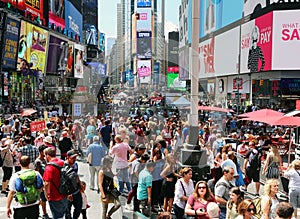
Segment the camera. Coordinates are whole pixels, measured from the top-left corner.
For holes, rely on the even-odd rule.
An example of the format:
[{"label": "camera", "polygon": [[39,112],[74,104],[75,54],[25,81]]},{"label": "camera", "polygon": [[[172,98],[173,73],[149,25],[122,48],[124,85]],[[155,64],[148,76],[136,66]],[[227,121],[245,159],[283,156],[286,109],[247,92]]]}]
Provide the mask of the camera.
[{"label": "camera", "polygon": [[199,208],[199,211],[203,213],[205,212],[205,209],[203,208]]}]

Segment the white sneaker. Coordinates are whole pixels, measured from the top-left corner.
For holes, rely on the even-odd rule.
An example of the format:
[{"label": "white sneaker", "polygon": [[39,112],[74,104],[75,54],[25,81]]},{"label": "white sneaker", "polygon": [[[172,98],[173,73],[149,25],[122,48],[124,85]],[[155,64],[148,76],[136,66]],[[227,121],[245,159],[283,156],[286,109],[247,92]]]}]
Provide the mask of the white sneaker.
[{"label": "white sneaker", "polygon": [[126,203],[125,208],[127,210],[133,210],[133,205],[131,203],[129,204]]}]

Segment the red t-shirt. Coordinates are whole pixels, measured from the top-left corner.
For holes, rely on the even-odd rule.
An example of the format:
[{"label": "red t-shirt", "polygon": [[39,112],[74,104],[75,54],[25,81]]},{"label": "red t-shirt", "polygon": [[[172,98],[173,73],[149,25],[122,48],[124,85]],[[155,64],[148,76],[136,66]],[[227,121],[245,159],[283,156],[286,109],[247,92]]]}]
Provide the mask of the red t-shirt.
[{"label": "red t-shirt", "polygon": [[[51,165],[47,165],[44,172],[43,179],[45,181],[49,183],[48,200],[53,201],[59,201],[67,197],[65,196],[67,195],[60,194],[58,191],[58,190],[60,183],[60,173],[59,169]],[[58,158],[55,158],[50,161],[60,165],[58,166],[62,166],[64,165],[64,161]]]},{"label": "red t-shirt", "polygon": [[[205,204],[202,203],[197,200],[194,199],[193,195],[190,195],[187,202],[192,206],[194,210],[198,210],[200,208],[204,208],[205,212],[207,212],[207,206],[209,203],[210,202],[216,202],[215,198],[213,196],[211,201],[207,201],[207,203]],[[197,219],[208,219],[210,218],[205,215],[201,215],[200,217],[200,215],[195,217]]]}]

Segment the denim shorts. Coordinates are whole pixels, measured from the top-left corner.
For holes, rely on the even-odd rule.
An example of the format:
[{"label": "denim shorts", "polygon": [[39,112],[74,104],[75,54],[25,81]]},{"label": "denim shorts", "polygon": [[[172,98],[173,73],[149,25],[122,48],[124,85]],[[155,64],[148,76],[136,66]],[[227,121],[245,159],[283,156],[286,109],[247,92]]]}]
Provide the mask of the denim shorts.
[{"label": "denim shorts", "polygon": [[292,205],[294,209],[299,208],[300,208],[300,188],[290,188],[289,191],[289,200]]},{"label": "denim shorts", "polygon": [[49,205],[52,213],[53,219],[59,219],[64,218],[65,212],[66,214],[67,206],[67,199],[65,199],[67,198],[63,199],[59,201],[49,201]]}]

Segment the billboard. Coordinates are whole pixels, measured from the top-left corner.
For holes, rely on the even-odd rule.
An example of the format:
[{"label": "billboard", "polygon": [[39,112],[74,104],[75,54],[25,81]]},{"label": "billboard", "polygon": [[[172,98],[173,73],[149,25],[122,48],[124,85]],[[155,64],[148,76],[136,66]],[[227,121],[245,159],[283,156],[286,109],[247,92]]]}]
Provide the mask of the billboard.
[{"label": "billboard", "polygon": [[100,33],[99,42],[99,48],[103,53],[105,50],[105,33]]},{"label": "billboard", "polygon": [[255,19],[243,25],[242,24],[241,48],[241,72],[246,73],[250,72],[254,72],[267,71],[272,70],[272,40],[273,34],[272,28],[273,12],[269,12],[271,13],[266,14]]},{"label": "billboard", "polygon": [[66,77],[73,77],[74,75],[74,44],[69,42],[69,43],[67,47],[67,58],[66,73]]},{"label": "billboard", "polygon": [[140,7],[151,7],[151,0],[137,0],[137,5],[138,9]]},{"label": "billboard", "polygon": [[152,40],[151,31],[140,31],[142,32],[137,32],[137,54],[136,54],[138,59],[151,59],[152,57]]},{"label": "billboard", "polygon": [[88,45],[97,45],[98,43],[98,31],[96,27],[94,26],[96,25],[88,24],[83,25],[85,26],[85,30],[86,42],[84,42]]},{"label": "billboard", "polygon": [[65,62],[65,54],[63,50],[62,43],[67,43],[67,41],[54,35],[50,34],[49,39],[49,46],[48,50],[47,63],[46,72],[49,73],[59,73],[59,70],[57,69],[63,69]]},{"label": "billboard", "polygon": [[79,37],[80,37],[80,42],[82,42],[82,15],[79,10],[74,7],[74,5],[67,0],[65,0],[65,11],[66,25],[66,29],[68,32],[68,36],[74,39],[76,35]]},{"label": "billboard", "polygon": [[48,48],[48,31],[34,25],[25,21],[21,21],[20,35],[19,42],[17,70],[21,70],[24,69],[24,61],[25,59],[28,63],[32,63],[32,69],[39,70],[44,73],[46,65],[46,55],[47,53],[46,48]]},{"label": "billboard", "polygon": [[192,28],[188,26],[188,20],[189,8],[189,4],[191,4],[191,2],[189,1],[182,1],[182,3],[179,7],[179,44],[179,48],[181,48],[188,44],[188,28]]},{"label": "billboard", "polygon": [[5,26],[6,28],[4,32],[4,38],[3,43],[4,41],[5,46],[3,46],[2,60],[2,68],[15,70],[16,69],[18,48],[19,36],[20,20],[7,16]]},{"label": "billboard", "polygon": [[92,74],[101,75],[99,76],[103,77],[107,76],[106,69],[106,64],[105,64],[98,62],[90,62],[88,63],[92,70],[91,69],[92,73]]},{"label": "billboard", "polygon": [[55,24],[56,27],[60,27],[62,29],[66,28],[65,27],[65,0],[49,0],[49,20],[50,24]]},{"label": "billboard", "polygon": [[138,17],[137,21],[137,25],[136,30],[139,31],[151,31],[151,25],[152,17],[151,8],[137,8],[137,17]]},{"label": "billboard", "polygon": [[170,88],[180,88],[185,89],[186,85],[186,81],[184,81],[180,80],[179,75],[180,74],[174,73],[168,73],[167,80],[168,78],[167,83],[167,87]]},{"label": "billboard", "polygon": [[214,76],[215,72],[215,37],[213,37],[209,39],[200,43],[199,46],[199,63],[200,61],[199,68],[201,69],[198,69],[200,73],[199,76],[200,77]]},{"label": "billboard", "polygon": [[138,60],[137,63],[137,72],[139,77],[146,77],[151,75],[151,60]]},{"label": "billboard", "polygon": [[159,78],[160,80],[160,63],[158,62],[154,62],[154,80],[153,84],[158,85],[160,81]]},{"label": "billboard", "polygon": [[292,70],[299,69],[300,67],[299,59],[300,37],[299,29],[300,15],[300,10],[291,10],[287,11],[273,11],[273,52],[272,69],[277,70],[281,69]]},{"label": "billboard", "polygon": [[78,44],[74,44],[74,52],[75,50],[74,57],[75,62],[74,64],[75,68],[74,69],[74,77],[77,78],[83,78],[83,58],[84,46]]}]

